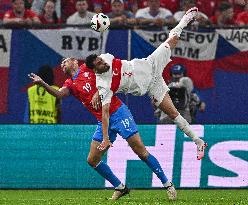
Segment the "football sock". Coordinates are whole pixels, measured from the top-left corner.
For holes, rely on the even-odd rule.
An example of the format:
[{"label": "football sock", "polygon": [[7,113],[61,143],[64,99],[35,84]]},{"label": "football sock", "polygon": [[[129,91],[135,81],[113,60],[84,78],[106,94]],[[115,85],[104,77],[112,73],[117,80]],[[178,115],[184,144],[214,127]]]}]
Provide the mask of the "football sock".
[{"label": "football sock", "polygon": [[161,180],[162,184],[166,183],[168,180],[163,171],[158,161],[154,156],[149,153],[149,154],[146,160],[145,161],[145,162],[148,166],[157,176],[160,180]]},{"label": "football sock", "polygon": [[125,185],[121,183],[118,187],[114,187],[117,189],[120,189],[121,190],[125,188]]},{"label": "football sock", "polygon": [[94,168],[99,174],[110,182],[115,188],[119,186],[121,183],[121,182],[113,173],[108,165],[102,161],[100,161],[98,165]]},{"label": "football sock", "polygon": [[189,137],[198,145],[200,145],[205,142],[197,136],[190,127],[189,123],[179,114],[173,121],[174,121],[174,122],[180,129],[182,131]]},{"label": "football sock", "polygon": [[173,185],[172,184],[172,183],[168,181],[162,185],[166,188]]},{"label": "football sock", "polygon": [[169,37],[173,37],[171,36],[177,35],[179,38],[184,28],[188,25],[189,21],[185,19],[185,17],[188,18],[184,15],[176,27],[171,30],[169,34]]}]

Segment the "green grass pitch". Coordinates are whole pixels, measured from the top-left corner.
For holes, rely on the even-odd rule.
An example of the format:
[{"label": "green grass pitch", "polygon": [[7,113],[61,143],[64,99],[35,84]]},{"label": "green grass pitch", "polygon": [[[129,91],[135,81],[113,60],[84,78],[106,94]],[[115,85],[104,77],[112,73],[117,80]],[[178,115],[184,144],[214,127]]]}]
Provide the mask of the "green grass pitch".
[{"label": "green grass pitch", "polygon": [[125,196],[117,201],[114,202],[107,199],[111,197],[113,190],[0,190],[0,205],[93,205],[97,204],[100,205],[111,204],[118,205],[116,204],[131,205],[164,205],[168,204],[173,205],[232,205],[248,205],[248,189],[238,190],[226,190],[178,190],[178,199],[172,202],[167,199],[166,191],[162,190],[131,190],[130,195]]}]

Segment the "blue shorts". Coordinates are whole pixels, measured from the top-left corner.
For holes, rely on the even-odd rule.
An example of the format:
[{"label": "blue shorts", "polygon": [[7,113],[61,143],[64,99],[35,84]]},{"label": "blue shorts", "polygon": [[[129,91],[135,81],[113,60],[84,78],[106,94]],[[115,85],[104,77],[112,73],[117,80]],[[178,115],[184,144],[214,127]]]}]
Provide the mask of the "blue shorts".
[{"label": "blue shorts", "polygon": [[[122,138],[127,140],[128,138],[132,136],[138,132],[136,123],[135,122],[131,113],[128,108],[125,104],[122,104],[115,112],[111,114],[109,122],[109,130],[108,130],[110,141],[113,143],[116,139],[118,133]],[[98,124],[95,132],[92,138],[94,140],[100,142],[102,142],[103,138],[102,131],[102,122],[98,122]]]}]

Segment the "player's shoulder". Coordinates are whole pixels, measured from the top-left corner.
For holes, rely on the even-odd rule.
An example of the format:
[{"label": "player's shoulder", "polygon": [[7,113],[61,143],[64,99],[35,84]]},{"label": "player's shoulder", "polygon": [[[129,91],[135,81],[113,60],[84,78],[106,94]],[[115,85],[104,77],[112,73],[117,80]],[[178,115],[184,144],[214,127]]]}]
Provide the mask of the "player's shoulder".
[{"label": "player's shoulder", "polygon": [[104,53],[106,54],[101,54],[100,56],[109,66],[110,64],[111,70],[112,68],[112,62],[115,57],[111,54],[109,53]]},{"label": "player's shoulder", "polygon": [[73,79],[70,78],[66,79],[63,85],[63,87],[70,87],[72,84],[72,80]]}]

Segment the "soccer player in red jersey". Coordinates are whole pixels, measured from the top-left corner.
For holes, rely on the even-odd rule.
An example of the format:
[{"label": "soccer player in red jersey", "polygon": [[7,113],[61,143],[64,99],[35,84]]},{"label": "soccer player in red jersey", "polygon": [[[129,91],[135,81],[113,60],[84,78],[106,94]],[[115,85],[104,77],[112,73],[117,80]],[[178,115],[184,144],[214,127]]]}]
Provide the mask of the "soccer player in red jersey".
[{"label": "soccer player in red jersey", "polygon": [[[109,147],[106,149],[102,150],[100,146],[103,140],[102,129],[102,111],[100,107],[100,101],[97,100],[99,97],[96,85],[96,78],[95,73],[84,64],[79,67],[77,59],[67,58],[62,61],[61,67],[63,71],[68,77],[63,86],[58,91],[46,83],[38,76],[32,73],[28,75],[33,81],[35,83],[41,85],[51,94],[59,98],[72,95],[80,101],[98,120],[98,126],[93,136],[87,161],[99,174],[107,180],[115,187],[115,191],[112,197],[112,200],[116,200],[130,192],[129,189],[124,185],[121,182],[114,174],[106,163],[101,160],[103,155]],[[154,172],[161,181],[167,192],[169,199],[174,200],[176,199],[176,191],[173,184],[168,180],[161,167],[157,159],[151,154],[147,150],[144,145],[138,132],[137,127],[132,115],[127,107],[117,96],[113,96],[110,103],[111,107],[109,111],[109,127],[108,132],[109,138],[108,145],[112,146],[112,144],[115,140],[118,133],[122,138],[126,140],[132,149],[138,156],[142,160],[146,163],[149,168]]]}]

